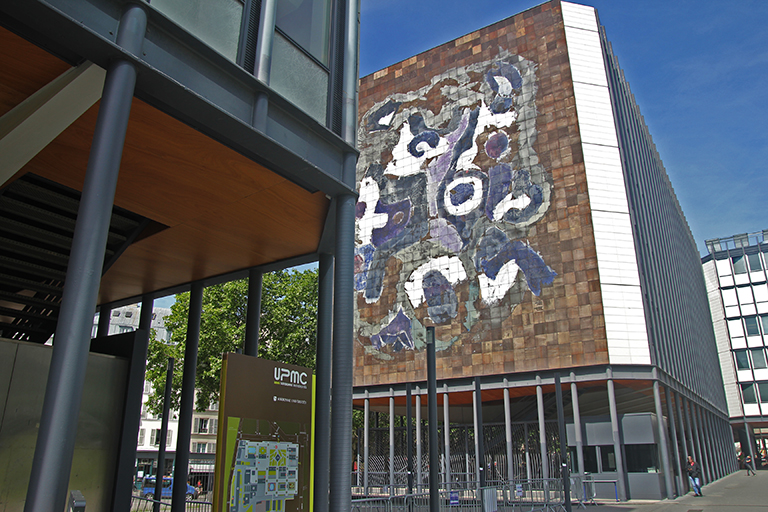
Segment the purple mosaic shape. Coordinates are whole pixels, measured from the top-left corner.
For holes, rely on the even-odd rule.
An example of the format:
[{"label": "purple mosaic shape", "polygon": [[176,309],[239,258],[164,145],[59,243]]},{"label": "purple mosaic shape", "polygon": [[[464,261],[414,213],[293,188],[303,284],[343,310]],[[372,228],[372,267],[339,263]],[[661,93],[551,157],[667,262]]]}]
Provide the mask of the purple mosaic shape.
[{"label": "purple mosaic shape", "polygon": [[493,221],[493,209],[511,192],[516,198],[524,194],[530,198],[530,202],[524,209],[511,209],[505,212],[502,219],[494,219],[497,221],[502,220],[512,223],[525,222],[535,215],[543,203],[543,195],[541,187],[531,182],[528,170],[516,170],[506,164],[501,164],[489,169],[489,187],[488,196],[485,207],[486,216]]},{"label": "purple mosaic shape", "polygon": [[370,339],[373,347],[380,351],[385,345],[391,345],[395,352],[399,352],[404,348],[412,350],[415,348],[411,331],[412,327],[411,321],[404,313],[402,308],[387,326],[380,330],[379,333],[372,335]]},{"label": "purple mosaic shape", "polygon": [[375,213],[386,213],[388,217],[386,225],[380,228],[377,228],[372,231],[372,244],[377,247],[398,236],[404,231],[410,220],[412,203],[409,198],[405,200],[391,204],[384,204],[380,202],[376,205]]},{"label": "purple mosaic shape", "polygon": [[513,90],[518,90],[522,88],[522,78],[517,68],[506,62],[498,62],[494,67],[486,73],[486,81],[493,91],[497,94],[494,98],[490,106],[490,110],[497,114],[503,113],[509,111],[514,105],[513,98],[500,93],[498,82],[496,81],[495,77],[503,77],[509,82]]},{"label": "purple mosaic shape", "polygon": [[[475,170],[465,170],[456,172],[450,175],[446,175],[437,191],[438,215],[443,218],[455,226],[457,232],[462,240],[462,247],[466,247],[472,237],[472,230],[477,221],[484,215],[485,205],[488,187],[488,177],[484,172]],[[467,176],[479,178],[482,183],[483,190],[481,192],[482,199],[479,205],[471,211],[462,215],[454,215],[447,211],[444,204],[447,186],[456,179]],[[451,203],[455,206],[462,203],[453,201],[453,195],[449,193],[451,196]]]},{"label": "purple mosaic shape", "polygon": [[457,142],[459,140],[469,124],[469,112],[462,116],[460,121],[456,130],[446,135],[445,138],[448,144],[448,150],[437,158],[428,168],[430,189],[428,196],[430,207],[430,211],[437,211],[437,199],[435,190],[443,180],[450,168],[452,163],[453,149]]},{"label": "purple mosaic shape", "polygon": [[428,307],[428,313],[431,320],[438,325],[448,323],[458,315],[458,300],[455,292],[451,284],[445,276],[440,272],[436,270],[428,271],[423,277],[422,282],[422,287]]},{"label": "purple mosaic shape", "polygon": [[455,254],[460,251],[463,245],[462,240],[455,227],[442,218],[430,220],[430,237],[436,240],[444,247]]},{"label": "purple mosaic shape", "polygon": [[355,248],[354,264],[355,280],[354,285],[356,291],[360,291],[366,288],[368,273],[375,249],[372,245],[368,244],[367,245]]},{"label": "purple mosaic shape", "polygon": [[540,295],[542,285],[551,284],[557,275],[555,271],[548,267],[539,254],[528,245],[519,241],[509,241],[504,233],[496,228],[490,228],[481,239],[474,257],[476,271],[485,273],[490,279],[495,279],[503,265],[513,259],[525,276],[528,287],[536,297]]},{"label": "purple mosaic shape", "polygon": [[356,201],[355,212],[356,218],[357,220],[362,219],[364,215],[367,208],[367,203],[365,202],[358,201],[357,203]]},{"label": "purple mosaic shape", "polygon": [[493,135],[488,139],[485,145],[485,151],[488,156],[494,159],[498,159],[501,155],[508,147],[508,138],[506,134],[502,132]]}]

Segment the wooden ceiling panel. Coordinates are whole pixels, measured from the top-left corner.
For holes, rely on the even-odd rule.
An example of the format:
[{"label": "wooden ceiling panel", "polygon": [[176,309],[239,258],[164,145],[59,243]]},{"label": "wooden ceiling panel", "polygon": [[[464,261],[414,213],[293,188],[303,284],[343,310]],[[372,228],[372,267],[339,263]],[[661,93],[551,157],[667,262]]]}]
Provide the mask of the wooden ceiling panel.
[{"label": "wooden ceiling panel", "polygon": [[[71,66],[24,39],[3,28],[0,28],[0,49],[13,49],[13,51],[0,51],[0,70],[2,70],[2,79],[0,79],[0,116],[5,114],[45,85],[68,70]],[[9,74],[8,70],[15,70]]]},{"label": "wooden ceiling panel", "polygon": [[[98,302],[110,302],[317,251],[330,202],[321,192],[313,194],[140,100],[134,98],[123,152],[115,199],[116,205],[169,227],[128,247],[103,278]],[[0,28],[0,69],[13,71],[0,73],[0,112],[7,111],[68,69],[69,65],[12,34]],[[72,124],[25,166],[19,174],[31,172],[76,190],[82,190],[99,104],[97,103]]]}]

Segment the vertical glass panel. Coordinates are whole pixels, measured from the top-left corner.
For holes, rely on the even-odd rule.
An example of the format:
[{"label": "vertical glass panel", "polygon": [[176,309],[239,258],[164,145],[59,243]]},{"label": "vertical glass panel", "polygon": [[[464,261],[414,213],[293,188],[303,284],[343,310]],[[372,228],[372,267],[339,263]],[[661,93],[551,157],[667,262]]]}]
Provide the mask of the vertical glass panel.
[{"label": "vertical glass panel", "polygon": [[760,317],[762,325],[763,332],[767,337],[768,335],[768,315],[761,315]]},{"label": "vertical glass panel", "polygon": [[737,369],[741,370],[745,370],[750,368],[749,360],[748,355],[746,350],[735,350],[734,353]]},{"label": "vertical glass panel", "polygon": [[749,383],[745,384],[741,384],[742,396],[744,404],[753,404],[757,403],[757,398],[756,391],[754,383]]},{"label": "vertical glass panel", "polygon": [[768,365],[766,361],[765,353],[763,349],[752,349],[751,352],[752,358],[753,368],[758,369],[763,369],[768,368]]},{"label": "vertical glass panel", "polygon": [[330,0],[277,0],[276,26],[310,54],[324,64],[328,66],[330,35]]},{"label": "vertical glass panel", "polygon": [[768,403],[768,382],[759,382],[758,381],[757,386],[759,390],[760,398],[761,403]]},{"label": "vertical glass panel", "polygon": [[735,275],[736,274],[742,274],[747,272],[745,257],[741,256],[735,256],[731,258],[732,260]]},{"label": "vertical glass panel", "polygon": [[747,336],[756,336],[760,334],[758,326],[757,317],[754,316],[744,317],[744,320]]},{"label": "vertical glass panel", "polygon": [[762,269],[762,265],[759,252],[758,254],[753,254],[747,255],[748,262],[750,271],[757,271]]},{"label": "vertical glass panel", "polygon": [[590,473],[597,473],[599,469],[598,470],[597,446],[583,446],[584,466],[584,471]]},{"label": "vertical glass panel", "polygon": [[205,43],[232,61],[236,61],[244,3],[240,0],[152,0],[150,5]]},{"label": "vertical glass panel", "polygon": [[600,447],[601,462],[602,468],[602,472],[612,472],[617,470],[616,462],[615,453],[613,445],[604,445]]},{"label": "vertical glass panel", "polygon": [[320,66],[278,33],[275,33],[270,79],[270,86],[279,93],[299,107],[319,122],[325,126],[328,89],[328,72]]}]

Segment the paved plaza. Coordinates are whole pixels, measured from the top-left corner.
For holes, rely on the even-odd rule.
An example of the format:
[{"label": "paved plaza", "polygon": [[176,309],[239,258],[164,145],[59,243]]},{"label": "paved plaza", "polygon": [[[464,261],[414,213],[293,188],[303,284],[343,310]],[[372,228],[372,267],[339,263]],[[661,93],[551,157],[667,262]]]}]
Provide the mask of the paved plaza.
[{"label": "paved plaza", "polygon": [[768,512],[768,471],[758,471],[756,476],[746,477],[746,471],[742,470],[703,487],[703,497],[695,497],[690,493],[674,500],[652,501],[636,500],[621,504],[614,504],[602,503],[586,509],[596,510],[602,512],[626,512],[631,511],[644,512]]}]

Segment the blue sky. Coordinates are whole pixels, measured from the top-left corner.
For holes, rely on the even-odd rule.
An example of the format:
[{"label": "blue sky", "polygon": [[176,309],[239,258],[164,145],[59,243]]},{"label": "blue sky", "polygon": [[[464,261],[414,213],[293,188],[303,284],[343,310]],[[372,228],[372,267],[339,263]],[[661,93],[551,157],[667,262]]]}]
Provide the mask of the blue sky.
[{"label": "blue sky", "polygon": [[[701,253],[706,254],[704,239],[768,229],[763,200],[768,190],[768,30],[768,2],[744,0],[726,2],[681,0],[595,0],[579,2],[595,7],[659,151]],[[421,0],[362,0],[360,36],[360,76],[365,75],[542,3],[532,0]]]}]

